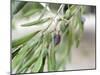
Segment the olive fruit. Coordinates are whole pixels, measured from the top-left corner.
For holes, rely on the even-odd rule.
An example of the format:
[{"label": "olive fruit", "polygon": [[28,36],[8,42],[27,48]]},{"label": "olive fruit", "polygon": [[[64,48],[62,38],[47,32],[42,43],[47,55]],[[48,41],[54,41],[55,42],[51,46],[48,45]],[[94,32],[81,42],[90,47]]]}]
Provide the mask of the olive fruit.
[{"label": "olive fruit", "polygon": [[60,43],[61,39],[61,35],[59,34],[55,34],[54,37],[54,44],[57,45]]}]

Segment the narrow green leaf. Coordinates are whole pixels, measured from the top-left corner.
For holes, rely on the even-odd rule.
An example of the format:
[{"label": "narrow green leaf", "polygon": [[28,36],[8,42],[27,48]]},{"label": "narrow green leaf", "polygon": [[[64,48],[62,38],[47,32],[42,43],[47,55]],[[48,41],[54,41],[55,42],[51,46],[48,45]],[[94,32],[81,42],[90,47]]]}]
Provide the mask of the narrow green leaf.
[{"label": "narrow green leaf", "polygon": [[12,49],[12,59],[16,56],[21,48],[21,46],[17,46],[19,47]]},{"label": "narrow green leaf", "polygon": [[13,13],[13,14],[17,14],[24,6],[27,2],[19,2],[15,8],[14,12]]},{"label": "narrow green leaf", "polygon": [[33,68],[32,71],[33,72],[38,72],[40,69],[42,65],[43,58],[42,54],[41,54],[35,63]]},{"label": "narrow green leaf", "polygon": [[24,27],[36,25],[40,25],[50,20],[50,18],[45,18],[43,19],[37,20],[30,23],[27,23],[20,26],[23,26]]},{"label": "narrow green leaf", "polygon": [[62,33],[64,33],[68,27],[68,25],[66,25],[65,21],[61,21],[60,29]]},{"label": "narrow green leaf", "polygon": [[16,72],[21,72],[26,68],[32,65],[34,61],[35,62],[36,61],[40,54],[41,46],[35,51],[35,52],[32,56],[28,61],[24,63],[23,67],[22,67]]},{"label": "narrow green leaf", "polygon": [[23,37],[12,41],[12,48],[16,47],[28,41],[29,40],[39,32],[39,31],[32,33],[27,35]]},{"label": "narrow green leaf", "polygon": [[46,5],[41,12],[41,16],[40,14],[39,19],[43,18],[45,15],[47,11],[47,5]]},{"label": "narrow green leaf", "polygon": [[48,71],[56,71],[56,61],[55,54],[55,50],[53,46],[54,44],[53,45],[54,42],[51,44],[50,53],[48,53]]},{"label": "narrow green leaf", "polygon": [[45,64],[46,58],[46,54],[43,58],[42,65],[38,72],[43,72]]},{"label": "narrow green leaf", "polygon": [[52,39],[51,33],[46,33],[45,36],[45,38],[44,38],[48,45],[51,43]]},{"label": "narrow green leaf", "polygon": [[20,63],[21,65],[24,59],[27,54],[28,50],[32,47],[34,47],[34,45],[38,42],[39,38],[35,39],[37,38],[34,37],[26,43],[25,46],[22,47],[16,56],[12,61],[13,64],[12,65],[13,69],[17,67],[16,66],[20,65]]},{"label": "narrow green leaf", "polygon": [[[64,68],[66,63],[69,62],[70,53],[72,45],[71,42],[72,40],[71,33],[69,33],[69,29],[70,28],[66,29],[64,33],[62,35],[62,40],[60,44],[60,47],[58,47],[58,51],[57,49],[59,56],[60,54],[60,59],[58,58],[57,62],[56,65],[57,63],[56,69],[58,70]],[[70,44],[70,45],[69,46],[69,44]]]},{"label": "narrow green leaf", "polygon": [[29,16],[30,16],[36,13],[37,12],[41,11],[44,7],[39,3],[33,2],[28,2],[23,8],[22,10],[23,14],[22,15],[26,17]]},{"label": "narrow green leaf", "polygon": [[66,12],[64,16],[68,21],[73,15],[74,13],[75,15],[76,8],[77,10],[76,5],[73,5],[69,7],[67,11],[66,9]]},{"label": "narrow green leaf", "polygon": [[81,15],[82,17],[81,13],[82,15],[81,11],[82,10],[80,10],[77,17],[77,21],[78,31],[76,34],[75,38],[76,44],[77,49],[78,48],[80,43],[81,36],[83,32],[84,28],[83,24],[81,20]]},{"label": "narrow green leaf", "polygon": [[66,12],[65,17],[67,19],[69,19],[71,14],[71,12],[69,8]]}]

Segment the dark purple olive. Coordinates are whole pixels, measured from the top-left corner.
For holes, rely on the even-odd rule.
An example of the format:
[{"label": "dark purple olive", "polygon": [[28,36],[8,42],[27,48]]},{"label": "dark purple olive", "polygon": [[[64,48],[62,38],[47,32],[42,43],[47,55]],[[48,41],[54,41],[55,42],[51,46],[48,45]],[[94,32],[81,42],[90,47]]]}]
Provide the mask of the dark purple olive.
[{"label": "dark purple olive", "polygon": [[54,44],[57,45],[60,43],[61,39],[61,38],[60,34],[55,34],[54,37]]}]

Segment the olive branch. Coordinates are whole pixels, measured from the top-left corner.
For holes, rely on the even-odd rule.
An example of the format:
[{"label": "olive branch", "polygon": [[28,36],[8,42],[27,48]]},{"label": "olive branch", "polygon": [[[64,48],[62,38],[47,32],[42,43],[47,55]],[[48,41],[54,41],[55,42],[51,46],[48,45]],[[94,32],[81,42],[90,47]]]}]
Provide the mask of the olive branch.
[{"label": "olive branch", "polygon": [[[51,4],[49,2],[48,4],[44,3],[46,5],[44,6],[43,6],[39,3],[31,2],[33,3],[27,2],[20,2],[12,14],[13,15],[12,20],[13,21],[15,15],[19,14],[20,13],[22,14],[21,18],[24,17],[28,17],[33,15],[37,13],[41,15],[39,17],[38,19],[33,21],[33,22],[22,24],[21,27],[25,27],[36,26],[34,25],[39,26],[45,24],[43,23],[48,23],[48,26],[42,30],[39,30],[31,33],[25,36],[18,39],[12,40],[12,67],[13,73],[25,73],[44,72],[46,69],[48,72],[53,71],[57,71],[62,70],[62,72],[65,68],[66,63],[69,61],[71,52],[71,49],[75,44],[77,48],[79,45],[83,30],[84,30],[83,23],[84,23],[81,18],[83,18],[82,17],[84,6],[75,5],[63,4],[59,4],[55,15],[53,16],[45,17],[46,11],[47,13],[51,12],[51,13],[53,12],[50,7]],[[53,28],[51,30],[50,27],[54,24]],[[65,9],[63,9],[67,6],[69,8]],[[52,11],[47,11],[49,10],[46,8],[48,8]],[[13,23],[12,24],[13,26]]]}]

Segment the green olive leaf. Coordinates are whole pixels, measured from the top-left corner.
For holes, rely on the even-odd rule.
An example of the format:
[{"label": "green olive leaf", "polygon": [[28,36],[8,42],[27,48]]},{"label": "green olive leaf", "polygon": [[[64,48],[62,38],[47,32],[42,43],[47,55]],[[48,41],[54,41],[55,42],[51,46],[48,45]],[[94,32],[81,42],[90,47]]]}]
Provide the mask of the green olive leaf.
[{"label": "green olive leaf", "polygon": [[33,68],[32,71],[33,72],[38,72],[40,69],[42,65],[43,57],[43,55],[41,54],[35,63]]},{"label": "green olive leaf", "polygon": [[31,33],[25,36],[15,40],[12,40],[12,48],[16,47],[28,41],[29,40],[39,32],[38,30],[37,32]]},{"label": "green olive leaf", "polygon": [[41,48],[41,44],[40,46],[35,52],[30,59],[31,60],[26,61],[23,66],[22,68],[21,66],[20,70],[19,68],[17,72],[21,72],[22,71],[26,68],[31,66],[33,63],[33,62],[37,61],[38,56],[39,57],[41,50],[40,52]]},{"label": "green olive leaf", "polygon": [[16,56],[12,61],[13,62],[12,67],[14,68],[19,64],[20,65],[23,61],[23,60],[27,54],[28,50],[32,47],[34,47],[35,44],[36,46],[36,44],[39,40],[39,38],[35,39],[37,38],[34,37],[30,40],[21,48]]},{"label": "green olive leaf", "polygon": [[[55,48],[54,48],[54,41],[52,41],[51,45],[50,45],[50,52],[48,53],[48,71],[56,71],[56,57],[55,57]],[[53,40],[53,39],[52,39]]]},{"label": "green olive leaf", "polygon": [[50,20],[50,18],[43,18],[45,19],[41,19],[31,22],[32,23],[27,23],[20,26],[26,27],[36,25],[40,25]]},{"label": "green olive leaf", "polygon": [[13,48],[12,51],[12,59],[17,55],[22,46],[18,46],[17,48]]},{"label": "green olive leaf", "polygon": [[41,67],[38,72],[43,72],[45,64],[46,58],[46,54],[43,58],[42,64]]},{"label": "green olive leaf", "polygon": [[23,7],[22,12],[23,14],[22,15],[26,17],[30,16],[36,13],[37,12],[41,11],[44,7],[39,3],[35,2],[36,3],[32,2],[29,2]]},{"label": "green olive leaf", "polygon": [[66,12],[64,16],[68,21],[76,12],[77,10],[77,5],[73,5],[69,7],[67,11],[66,9]]},{"label": "green olive leaf", "polygon": [[[24,6],[27,2],[18,2],[15,0],[14,0],[15,2],[16,3],[11,6],[13,7],[14,5],[14,8],[13,11],[14,9],[13,14],[17,14]],[[13,3],[14,3],[14,2],[13,1]]]}]

